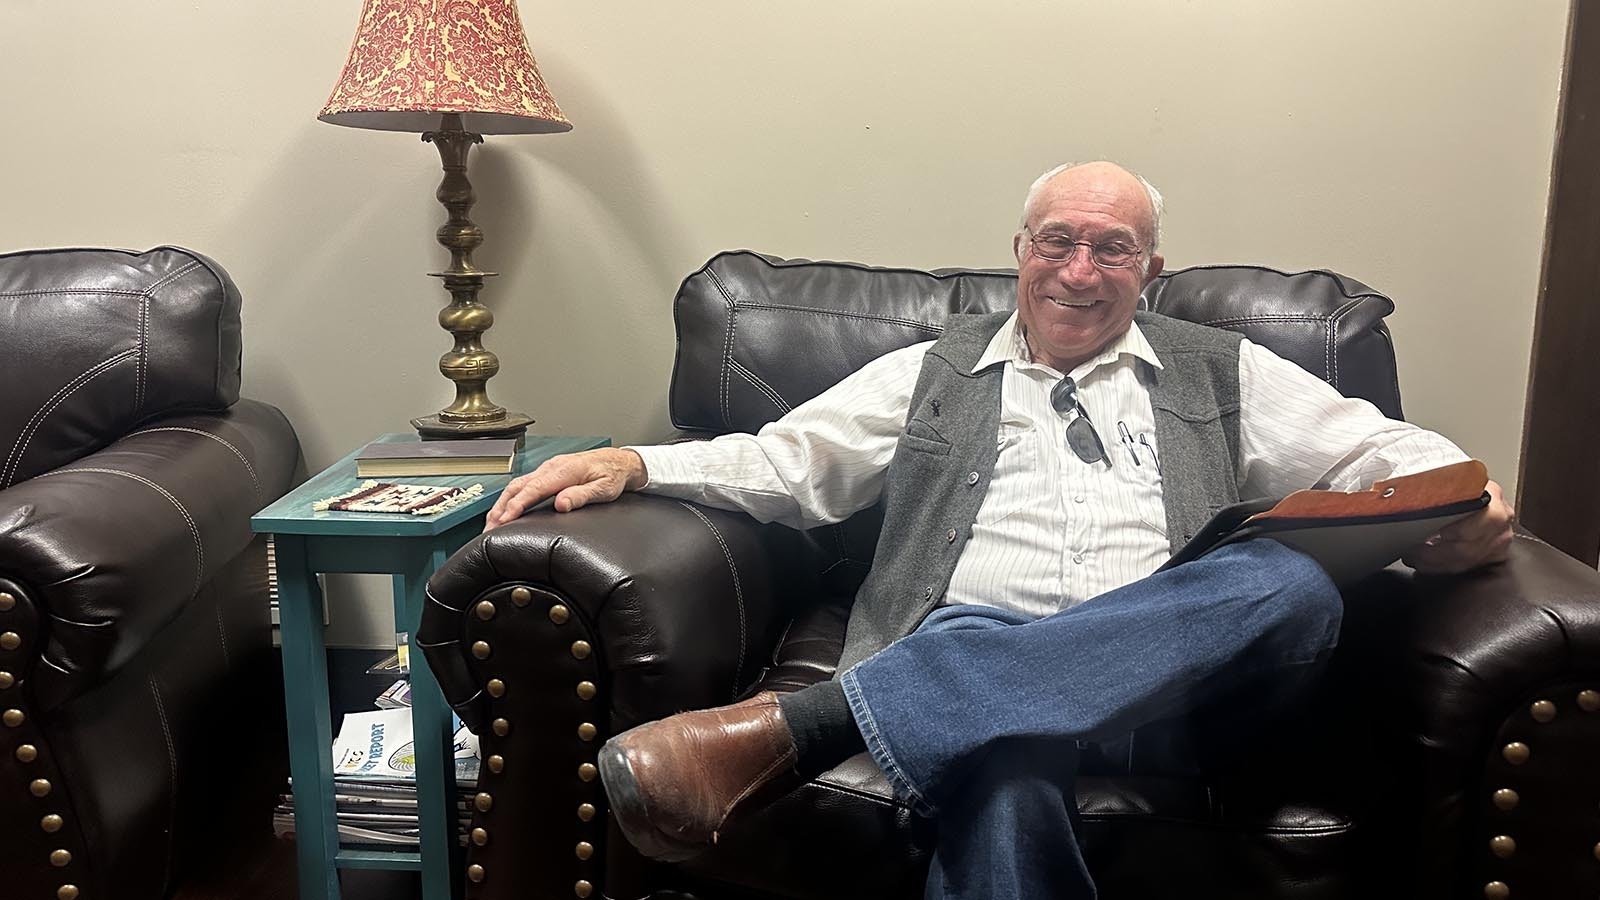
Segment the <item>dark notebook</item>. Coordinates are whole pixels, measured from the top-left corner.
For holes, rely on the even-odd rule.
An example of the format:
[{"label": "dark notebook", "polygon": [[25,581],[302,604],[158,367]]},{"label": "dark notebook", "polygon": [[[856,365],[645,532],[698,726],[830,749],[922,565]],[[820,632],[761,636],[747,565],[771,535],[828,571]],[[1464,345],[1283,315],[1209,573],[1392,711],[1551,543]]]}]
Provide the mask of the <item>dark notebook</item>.
[{"label": "dark notebook", "polygon": [[512,471],[517,441],[512,439],[414,441],[410,442],[375,442],[367,445],[356,457],[357,476],[363,478],[402,476],[428,476],[486,474],[505,474]]},{"label": "dark notebook", "polygon": [[1276,540],[1312,556],[1341,588],[1388,566],[1451,523],[1487,506],[1487,470],[1480,461],[1473,460],[1380,482],[1367,491],[1343,492],[1320,490],[1299,491],[1280,500],[1264,499],[1245,501],[1222,509],[1162,567],[1162,571],[1198,558],[1226,545],[1260,537]]}]

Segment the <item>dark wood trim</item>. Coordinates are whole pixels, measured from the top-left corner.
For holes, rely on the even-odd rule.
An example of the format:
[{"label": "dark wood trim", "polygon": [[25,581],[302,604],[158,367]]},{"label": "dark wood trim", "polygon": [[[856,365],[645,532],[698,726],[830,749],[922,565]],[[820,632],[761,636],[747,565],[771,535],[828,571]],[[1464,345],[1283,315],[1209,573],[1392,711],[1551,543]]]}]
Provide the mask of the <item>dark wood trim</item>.
[{"label": "dark wood trim", "polygon": [[1536,317],[1519,478],[1518,516],[1530,530],[1565,552],[1589,564],[1600,562],[1600,7],[1600,3],[1573,0],[1555,147],[1545,249]]}]

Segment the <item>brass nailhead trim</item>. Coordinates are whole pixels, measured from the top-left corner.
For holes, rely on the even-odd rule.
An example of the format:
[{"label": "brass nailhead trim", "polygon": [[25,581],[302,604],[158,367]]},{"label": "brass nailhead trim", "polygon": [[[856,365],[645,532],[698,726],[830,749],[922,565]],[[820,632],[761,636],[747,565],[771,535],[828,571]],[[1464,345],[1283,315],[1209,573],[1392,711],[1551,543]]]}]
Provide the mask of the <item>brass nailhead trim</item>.
[{"label": "brass nailhead trim", "polygon": [[474,656],[480,660],[485,660],[489,658],[491,654],[491,646],[488,642],[479,640],[473,643],[471,650]]},{"label": "brass nailhead trim", "polygon": [[1490,848],[1494,855],[1503,859],[1510,859],[1516,853],[1516,841],[1511,837],[1504,834],[1491,838]]},{"label": "brass nailhead trim", "polygon": [[1532,718],[1539,723],[1549,723],[1556,717],[1557,709],[1554,703],[1548,700],[1540,700],[1532,704],[1530,711]]},{"label": "brass nailhead trim", "polygon": [[517,587],[512,589],[510,595],[513,603],[519,607],[524,607],[530,603],[532,598],[532,593],[527,587]]},{"label": "brass nailhead trim", "polygon": [[506,692],[506,687],[504,682],[500,679],[496,678],[489,681],[486,686],[487,690],[491,697],[500,698],[504,696]]},{"label": "brass nailhead trim", "polygon": [[15,680],[14,676],[9,671],[0,671],[0,690],[8,689],[14,686]]},{"label": "brass nailhead trim", "polygon": [[482,620],[487,621],[493,618],[497,610],[495,606],[491,601],[485,600],[475,605],[475,614]]},{"label": "brass nailhead trim", "polygon": [[69,884],[64,884],[57,889],[57,894],[58,900],[76,900],[79,895],[79,890],[75,885]]},{"label": "brass nailhead trim", "polygon": [[486,876],[486,872],[483,866],[478,864],[473,864],[468,867],[467,871],[468,879],[477,884],[483,882]]},{"label": "brass nailhead trim", "polygon": [[592,682],[586,681],[582,681],[577,685],[576,692],[578,697],[583,700],[592,700],[595,696],[597,691],[595,686]]},{"label": "brass nailhead trim", "polygon": [[494,734],[500,737],[506,737],[509,733],[511,727],[509,721],[504,718],[497,718],[492,722],[492,727]]},{"label": "brass nailhead trim", "polygon": [[37,749],[34,745],[28,744],[24,744],[17,747],[15,753],[15,757],[21,762],[26,763],[30,763],[36,760],[37,756]]},{"label": "brass nailhead trim", "polygon": [[557,604],[552,606],[549,612],[549,617],[552,622],[558,625],[564,624],[570,619],[570,612],[569,608],[561,604]]},{"label": "brass nailhead trim", "polygon": [[581,781],[588,782],[593,781],[597,774],[597,770],[596,766],[590,763],[582,763],[578,769],[578,774]]},{"label": "brass nailhead trim", "polygon": [[582,640],[574,642],[571,646],[571,653],[574,658],[581,660],[586,659],[591,655],[592,649],[590,644]]},{"label": "brass nailhead trim", "polygon": [[1521,765],[1527,762],[1531,756],[1531,750],[1527,745],[1521,742],[1513,742],[1504,746],[1502,753],[1504,758],[1513,765]]},{"label": "brass nailhead trim", "polygon": [[578,806],[577,814],[581,821],[588,822],[592,820],[596,813],[596,809],[592,804],[584,803]]},{"label": "brass nailhead trim", "polygon": [[1577,697],[1577,701],[1581,709],[1587,712],[1593,712],[1600,711],[1600,691],[1592,690],[1582,690]]},{"label": "brass nailhead trim", "polygon": [[0,649],[8,651],[15,650],[21,645],[21,638],[16,632],[7,631],[0,635]]},{"label": "brass nailhead trim", "polygon": [[1515,809],[1520,802],[1520,796],[1515,790],[1509,789],[1500,789],[1495,792],[1493,796],[1493,802],[1501,811],[1511,811]]},{"label": "brass nailhead trim", "polygon": [[588,842],[579,842],[575,848],[575,855],[580,860],[586,860],[590,859],[593,853],[593,846]]},{"label": "brass nailhead trim", "polygon": [[52,790],[51,782],[45,779],[35,779],[30,783],[29,788],[30,792],[34,797],[43,798],[49,795]]},{"label": "brass nailhead trim", "polygon": [[474,802],[475,808],[481,812],[489,812],[493,806],[493,798],[489,793],[481,792],[475,795]]},{"label": "brass nailhead trim", "polygon": [[1486,884],[1483,890],[1484,895],[1487,900],[1507,900],[1510,896],[1510,888],[1503,882],[1496,881]]},{"label": "brass nailhead trim", "polygon": [[26,717],[20,709],[6,709],[3,714],[0,714],[0,720],[8,727],[17,727],[24,723]]},{"label": "brass nailhead trim", "polygon": [[498,774],[502,772],[504,768],[504,758],[500,755],[496,754],[488,757],[487,762],[489,768],[493,773]]},{"label": "brass nailhead trim", "polygon": [[586,880],[579,880],[574,887],[575,895],[579,898],[588,898],[592,892],[592,885]]},{"label": "brass nailhead trim", "polygon": [[597,729],[594,724],[585,722],[581,724],[578,729],[578,735],[581,740],[586,742],[594,740],[597,734]]},{"label": "brass nailhead trim", "polygon": [[50,855],[50,861],[52,866],[57,867],[63,867],[69,864],[72,860],[72,856],[70,852],[64,849],[56,849]]},{"label": "brass nailhead trim", "polygon": [[489,836],[486,829],[479,827],[472,830],[471,835],[471,839],[474,845],[479,846],[486,846]]},{"label": "brass nailhead trim", "polygon": [[54,814],[44,816],[41,820],[40,826],[43,831],[47,833],[54,833],[60,830],[63,825],[63,820],[61,816]]},{"label": "brass nailhead trim", "polygon": [[10,611],[16,606],[16,596],[8,592],[0,592],[0,612]]}]

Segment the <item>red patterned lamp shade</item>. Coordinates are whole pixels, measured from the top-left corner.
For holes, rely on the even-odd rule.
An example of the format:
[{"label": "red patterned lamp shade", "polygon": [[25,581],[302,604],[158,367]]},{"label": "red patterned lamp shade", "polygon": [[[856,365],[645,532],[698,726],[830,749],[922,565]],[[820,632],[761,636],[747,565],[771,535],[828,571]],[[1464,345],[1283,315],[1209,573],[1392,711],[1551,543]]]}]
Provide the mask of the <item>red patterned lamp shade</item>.
[{"label": "red patterned lamp shade", "polygon": [[572,129],[538,72],[514,0],[366,0],[348,61],[319,119],[334,124],[393,131],[424,132],[439,130],[441,114],[460,113],[463,131],[479,134],[564,132]]}]

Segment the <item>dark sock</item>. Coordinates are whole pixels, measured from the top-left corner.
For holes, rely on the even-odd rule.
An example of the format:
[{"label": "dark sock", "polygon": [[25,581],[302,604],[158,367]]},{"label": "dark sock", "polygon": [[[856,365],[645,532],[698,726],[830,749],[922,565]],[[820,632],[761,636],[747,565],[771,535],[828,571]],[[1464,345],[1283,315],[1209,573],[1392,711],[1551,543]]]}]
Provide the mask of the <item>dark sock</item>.
[{"label": "dark sock", "polygon": [[835,679],[811,685],[796,692],[778,695],[778,703],[796,744],[798,753],[796,768],[800,775],[808,780],[830,769],[866,748],[847,701],[841,684]]}]

